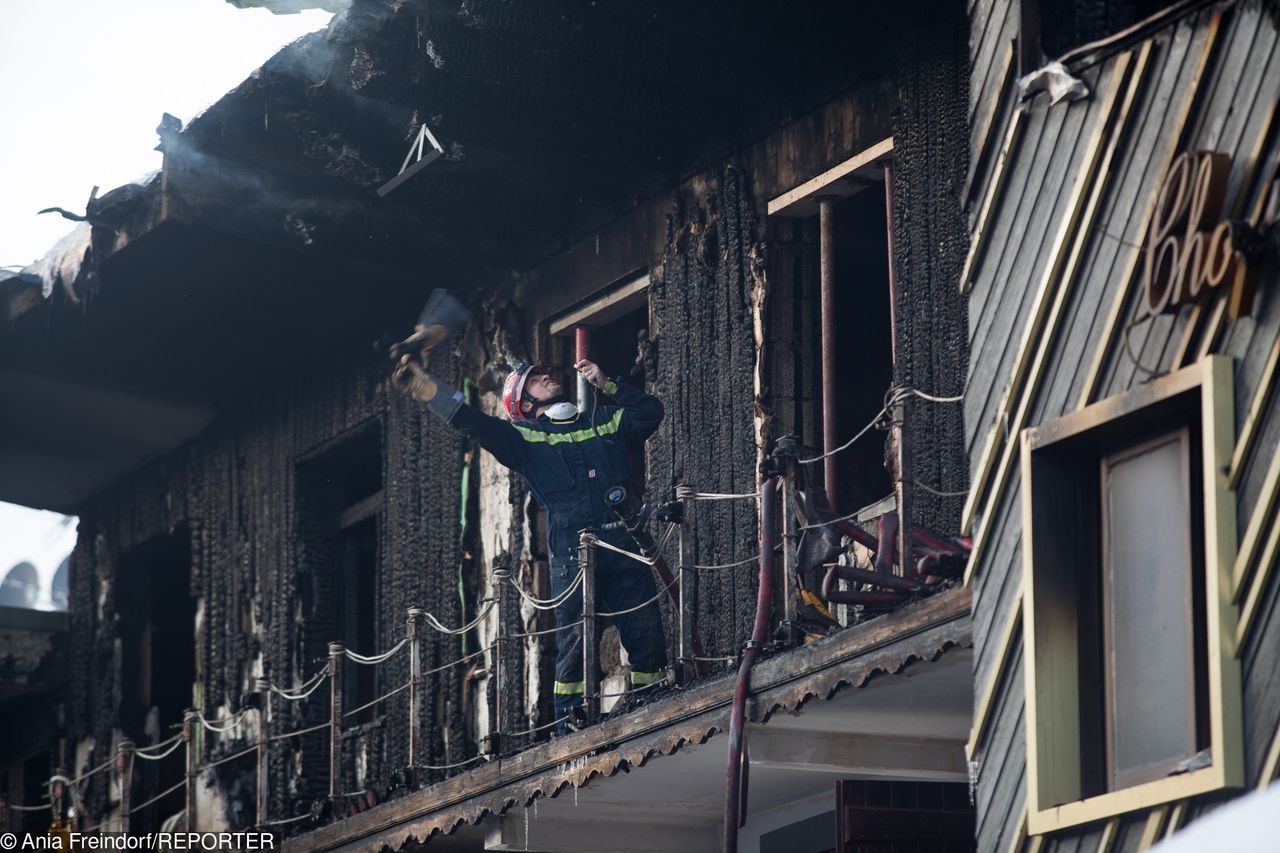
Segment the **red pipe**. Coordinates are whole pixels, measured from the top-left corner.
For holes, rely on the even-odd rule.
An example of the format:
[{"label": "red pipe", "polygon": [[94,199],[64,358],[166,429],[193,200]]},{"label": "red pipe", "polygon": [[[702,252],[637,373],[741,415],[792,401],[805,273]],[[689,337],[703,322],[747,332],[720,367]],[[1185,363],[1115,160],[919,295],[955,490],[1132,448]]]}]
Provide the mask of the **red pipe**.
[{"label": "red pipe", "polygon": [[750,676],[752,667],[767,637],[773,596],[774,554],[776,543],[776,506],[777,476],[770,476],[761,486],[760,535],[761,548],[756,611],[751,638],[746,647],[739,670],[730,723],[729,738],[729,757],[727,770],[723,853],[737,853],[739,822],[745,819],[745,810],[741,801],[745,768],[743,761],[746,737],[744,725],[746,700],[750,692]]},{"label": "red pipe", "polygon": [[863,569],[856,567],[833,564],[828,566],[828,571],[824,579],[822,590],[823,597],[827,598],[831,592],[836,591],[832,587],[836,577],[849,581],[879,586],[885,589],[903,592],[918,592],[923,586],[919,580],[893,575],[886,575],[879,572]]},{"label": "red pipe", "polygon": [[835,604],[874,605],[898,603],[908,601],[910,593],[889,591],[861,591],[833,590],[827,597],[828,601]]}]

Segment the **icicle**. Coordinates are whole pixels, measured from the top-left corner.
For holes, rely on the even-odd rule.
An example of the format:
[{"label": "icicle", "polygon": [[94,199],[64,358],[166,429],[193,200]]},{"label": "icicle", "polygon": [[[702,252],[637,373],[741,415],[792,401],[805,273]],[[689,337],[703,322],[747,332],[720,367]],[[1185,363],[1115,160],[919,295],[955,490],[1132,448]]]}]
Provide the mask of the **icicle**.
[{"label": "icicle", "polygon": [[574,803],[575,809],[578,805],[578,787],[575,782],[573,785],[574,795]]},{"label": "icicle", "polygon": [[970,805],[976,805],[976,793],[980,768],[980,762],[970,759],[967,763],[968,772],[969,794]]},{"label": "icicle", "polygon": [[538,818],[538,804],[539,802],[536,798],[534,801],[534,820],[536,821]]},{"label": "icicle", "polygon": [[524,850],[529,851],[529,810],[527,807],[523,810],[524,818]]}]

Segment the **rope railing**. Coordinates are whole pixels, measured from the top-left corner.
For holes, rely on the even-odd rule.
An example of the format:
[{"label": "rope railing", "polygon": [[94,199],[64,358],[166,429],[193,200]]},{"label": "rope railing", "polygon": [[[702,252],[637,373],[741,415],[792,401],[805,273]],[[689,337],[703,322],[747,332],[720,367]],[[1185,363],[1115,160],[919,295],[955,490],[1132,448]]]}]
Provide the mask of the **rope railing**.
[{"label": "rope railing", "polygon": [[398,687],[371,700],[349,711],[344,711],[344,717],[353,717],[372,707],[373,707],[402,692],[407,690],[411,685],[407,682]]},{"label": "rope railing", "polygon": [[498,581],[506,580],[515,589],[522,599],[538,610],[547,611],[556,609],[569,599],[582,583],[584,573],[580,570],[563,592],[549,599],[539,599],[525,591],[515,580],[508,569],[494,569],[493,575]]},{"label": "rope railing", "polygon": [[293,693],[272,685],[268,685],[268,691],[290,701],[300,701],[304,700],[314,693],[317,688],[327,679],[330,673],[327,669],[319,672],[301,687],[295,688]]},{"label": "rope railing", "polygon": [[[150,761],[158,761],[168,756],[184,745],[183,739],[181,734],[169,739],[172,743],[165,749],[158,753],[152,753],[144,751],[144,749],[135,749],[133,754],[137,758]],[[159,744],[147,749],[154,749],[160,746]]]},{"label": "rope railing", "polygon": [[168,796],[182,789],[187,786],[188,782],[186,779],[171,786],[164,791],[154,796],[140,804],[133,806],[129,809],[129,814],[134,814],[158,802]]},{"label": "rope railing", "polygon": [[197,718],[201,725],[207,730],[215,733],[222,734],[232,731],[239,727],[245,716],[248,712],[248,709],[243,709],[230,717],[222,720],[211,721],[206,719],[200,711],[197,711]]},{"label": "rope railing", "polygon": [[344,648],[344,653],[348,660],[363,665],[375,665],[386,661],[392,658],[403,648],[409,643],[409,638],[407,637],[398,642],[395,646],[383,653],[371,656],[366,656],[356,653],[349,649]]},{"label": "rope railing", "polygon": [[[62,779],[82,814],[78,785],[115,766],[121,780],[116,790],[129,790],[133,760],[160,761],[185,746],[187,757],[185,779],[140,804],[121,809],[124,832],[128,817],[186,788],[186,828],[196,827],[194,781],[201,771],[258,755],[257,826],[287,826],[312,818],[311,813],[273,820],[268,812],[271,746],[323,731],[329,734],[329,798],[342,797],[344,739],[366,735],[362,726],[347,727],[350,721],[403,693],[408,693],[409,769],[441,773],[464,769],[501,752],[504,739],[532,737],[563,725],[576,713],[516,731],[503,731],[500,712],[494,715],[489,750],[458,761],[435,764],[422,761],[423,692],[426,679],[482,657],[492,657],[486,677],[497,678],[496,696],[503,696],[504,678],[519,664],[506,644],[576,630],[583,630],[584,672],[596,672],[597,620],[624,616],[649,607],[668,594],[677,607],[682,633],[695,616],[692,588],[696,572],[727,571],[759,563],[759,553],[727,563],[694,563],[685,533],[686,523],[670,520],[658,543],[642,538],[645,554],[607,541],[591,530],[581,532],[578,553],[579,571],[564,590],[546,599],[527,591],[508,568],[494,569],[494,595],[480,599],[472,616],[456,627],[419,608],[410,609],[406,633],[384,651],[364,655],[337,643],[330,644],[327,666],[294,686],[283,687],[266,678],[258,678],[257,703],[220,719],[207,719],[200,709],[188,711],[181,734],[144,748],[122,744],[117,755],[72,780]],[[582,617],[569,623],[531,630],[505,631],[500,623],[493,643],[424,670],[422,663],[424,627],[445,638],[466,635],[498,612],[508,586],[526,603],[541,611],[554,610],[580,594],[583,602]],[[596,611],[596,553],[610,552],[655,569],[663,576],[652,596],[637,605],[610,611]],[[343,672],[345,664],[379,667],[408,652],[409,679],[352,708],[343,707],[347,691]],[[313,697],[328,682],[330,689],[327,719],[289,731],[273,730],[271,723],[272,697],[294,704]],[[953,403],[962,397],[940,397],[908,388],[894,388],[877,416],[846,443],[824,455],[795,461],[807,465],[845,449],[877,425],[892,408],[911,396],[933,403]],[[599,679],[588,677],[582,694],[587,725],[598,719],[600,700],[657,691],[668,684],[666,677],[619,692],[600,691]],[[254,742],[215,759],[200,761],[200,730],[234,739],[257,738]],[[761,500],[761,493],[703,492],[685,483],[676,488],[677,501]],[[735,662],[737,655],[708,655],[682,634],[679,646],[681,664]],[[678,571],[668,575],[661,555],[677,529],[681,529]],[[66,792],[59,788],[46,805],[6,805],[12,812],[38,812],[50,807],[57,814]],[[816,529],[856,517],[856,513],[820,523],[800,526],[798,530]],[[249,713],[255,713],[258,726],[245,730]]]}]

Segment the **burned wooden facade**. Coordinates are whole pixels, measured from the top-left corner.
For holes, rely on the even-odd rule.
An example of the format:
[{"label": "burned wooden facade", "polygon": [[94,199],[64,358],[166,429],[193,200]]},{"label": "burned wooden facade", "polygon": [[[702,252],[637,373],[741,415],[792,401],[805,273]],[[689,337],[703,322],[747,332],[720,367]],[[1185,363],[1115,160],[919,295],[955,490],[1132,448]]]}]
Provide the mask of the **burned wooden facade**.
[{"label": "burned wooden facade", "polygon": [[[1244,789],[1266,787],[1276,776],[1280,712],[1273,660],[1278,641],[1274,563],[1276,469],[1275,352],[1280,319],[1273,235],[1280,80],[1276,12],[1270,3],[1082,4],[982,1],[971,4],[970,250],[958,285],[968,298],[971,350],[964,416],[972,480],[962,522],[975,541],[968,577],[974,595],[975,721],[968,748],[977,787],[979,850],[1142,850]],[[1048,93],[1019,82],[1046,63],[1063,59]],[[1136,459],[1152,466],[1138,493],[1130,492],[1125,466]],[[1161,745],[1131,729],[1136,721],[1149,731],[1171,733]],[[1257,298],[1238,299],[1253,284]]]},{"label": "burned wooden facade", "polygon": [[[506,369],[527,357],[564,371],[582,351],[662,398],[668,415],[635,465],[651,498],[668,501],[679,484],[709,495],[750,495],[779,439],[793,435],[807,463],[785,489],[823,484],[830,514],[858,521],[849,538],[920,556],[912,526],[884,527],[893,511],[969,556],[963,590],[903,580],[865,581],[895,559],[845,566],[833,633],[802,645],[785,573],[748,722],[753,778],[743,847],[794,850],[806,821],[883,835],[975,820],[951,787],[972,778],[978,850],[1139,850],[1240,790],[1273,780],[1280,754],[1273,672],[1277,486],[1275,394],[1279,317],[1270,226],[1276,168],[1277,32],[1270,4],[1002,2],[712,7],[665,4],[356,2],[325,31],[291,45],[182,132],[164,137],[165,168],[153,181],[90,201],[86,249],[44,299],[7,282],[0,385],[27,413],[0,425],[5,498],[79,512],[82,532],[72,563],[71,671],[61,764],[74,776],[109,762],[121,743],[166,744],[190,707],[221,728],[192,740],[200,773],[190,807],[203,825],[241,827],[284,820],[295,849],[579,849],[608,832],[638,849],[701,850],[717,846],[734,667],[752,630],[758,575],[736,570],[761,549],[761,516],[752,498],[687,502],[681,561],[707,568],[686,581],[705,670],[683,667],[680,689],[568,736],[547,741],[552,621],[505,585],[547,597],[545,522],[524,483],[388,386],[386,352],[433,286],[451,287],[477,319],[432,356],[432,367],[493,413]],[[1221,209],[1202,213],[1205,247],[1222,219],[1257,292],[1245,311],[1226,285],[1145,316],[1172,271],[1147,273],[1152,221],[1179,207],[1167,189],[1171,167],[1202,164]],[[1125,766],[1124,707],[1158,694],[1135,690],[1102,650],[1123,639],[1155,660],[1167,625],[1141,610],[1171,596],[1190,602],[1177,640],[1186,670],[1182,751]],[[1137,529],[1180,531],[1156,543],[1190,567],[1162,595],[1123,598],[1122,548]],[[1138,525],[1112,497],[1150,448],[1182,461],[1150,503],[1186,524]],[[339,765],[325,727],[334,707],[294,701],[316,685],[342,641]],[[443,155],[379,198],[424,123],[442,141]],[[122,809],[119,786],[103,775],[83,784],[85,812],[109,820]],[[627,664],[615,636],[604,637],[605,690],[621,692]],[[146,767],[130,790],[135,804],[171,787],[173,770]],[[682,653],[677,607],[663,599],[670,659]],[[268,717],[272,734],[305,731],[253,760]],[[1115,633],[1122,606],[1143,614],[1131,636]],[[407,679],[420,713],[394,693]]]}]

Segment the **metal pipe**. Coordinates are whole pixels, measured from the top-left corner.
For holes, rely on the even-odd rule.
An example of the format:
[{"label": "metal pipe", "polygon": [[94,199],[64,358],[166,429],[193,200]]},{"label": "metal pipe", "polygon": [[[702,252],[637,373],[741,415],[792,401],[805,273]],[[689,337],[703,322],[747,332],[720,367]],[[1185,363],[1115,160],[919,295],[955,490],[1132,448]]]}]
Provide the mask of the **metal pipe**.
[{"label": "metal pipe", "polygon": [[833,590],[828,597],[828,601],[839,604],[864,605],[894,604],[909,600],[910,594],[902,592],[886,591],[869,591]]},{"label": "metal pipe", "polygon": [[[579,361],[591,358],[591,328],[579,325],[575,327],[575,364]],[[577,400],[580,408],[586,408],[588,404],[588,395],[593,392],[585,376],[579,373],[576,380],[577,394]]]},{"label": "metal pipe", "polygon": [[[494,698],[491,730],[488,738],[487,751],[492,755],[498,755],[503,751],[501,742],[506,724],[504,709],[504,697],[506,693],[507,668],[506,661],[507,652],[504,643],[503,632],[499,631],[495,640],[493,658],[493,694]],[[504,582],[511,570],[505,567],[498,567],[494,573],[494,582],[496,589],[498,620],[500,626],[507,611],[508,584]]]},{"label": "metal pipe", "polygon": [[[820,298],[823,452],[830,454],[837,445],[836,400],[836,316],[834,250],[834,205],[836,200],[830,197],[819,198],[820,262]],[[829,503],[833,509],[837,509],[837,458],[833,454],[824,460],[824,486]]]},{"label": "metal pipe", "polygon": [[409,607],[406,630],[409,641],[409,648],[408,725],[408,763],[411,773],[418,756],[421,719],[421,646],[419,624],[424,613],[421,608]]},{"label": "metal pipe", "polygon": [[894,406],[894,425],[896,460],[895,494],[898,524],[897,535],[897,557],[895,573],[904,576],[910,574],[909,566],[912,558],[912,499],[910,471],[912,466],[910,447],[910,438],[907,420],[908,414],[908,402],[905,398]]},{"label": "metal pipe", "polygon": [[119,832],[123,834],[129,834],[130,824],[132,767],[133,759],[134,744],[131,740],[123,739],[118,746],[116,765],[120,795],[119,805],[120,815],[120,823]]},{"label": "metal pipe", "polygon": [[884,589],[910,593],[919,591],[924,585],[917,579],[888,575],[852,566],[830,564],[822,585],[822,594],[825,599],[836,590],[832,588],[836,578],[858,583],[870,584]]},{"label": "metal pipe", "polygon": [[774,556],[776,545],[776,513],[777,476],[771,476],[761,485],[760,516],[760,540],[761,546],[756,607],[751,637],[746,646],[740,667],[731,715],[729,735],[729,754],[726,784],[723,852],[736,853],[740,820],[745,818],[745,809],[740,799],[743,786],[745,735],[745,708],[750,689],[751,669],[767,638],[773,596]]},{"label": "metal pipe", "polygon": [[687,529],[691,519],[693,501],[687,498],[682,500],[682,521],[679,527],[679,556],[678,623],[679,629],[678,660],[681,665],[678,669],[679,681],[684,684],[688,679],[689,664],[693,663],[694,581],[694,574],[688,567],[693,564],[692,549],[692,539]]},{"label": "metal pipe", "polygon": [[197,711],[188,708],[184,713],[182,736],[185,747],[184,828],[189,833],[197,828],[195,792],[198,769],[198,759],[195,742],[197,722]]},{"label": "metal pipe", "polygon": [[329,759],[329,797],[336,802],[340,790],[341,774],[341,734],[343,714],[343,668],[342,664],[345,651],[344,644],[332,641],[329,645],[329,660],[331,691],[331,717],[329,727],[330,750]]},{"label": "metal pipe", "polygon": [[799,589],[796,548],[798,543],[794,507],[794,464],[789,462],[781,482],[782,564],[782,601],[783,623],[786,627],[786,641],[789,646],[798,640],[796,626]]},{"label": "metal pipe", "polygon": [[257,755],[256,780],[256,822],[259,827],[265,827],[268,821],[269,805],[269,753],[271,718],[271,692],[268,680],[264,677],[257,678],[255,688],[259,696],[259,741]]},{"label": "metal pipe", "polygon": [[598,647],[596,628],[596,582],[594,566],[594,547],[595,533],[588,529],[580,532],[579,562],[583,573],[582,590],[582,621],[581,630],[583,654],[583,707],[586,725],[594,724],[598,717],[600,701],[599,678],[597,663]]}]

